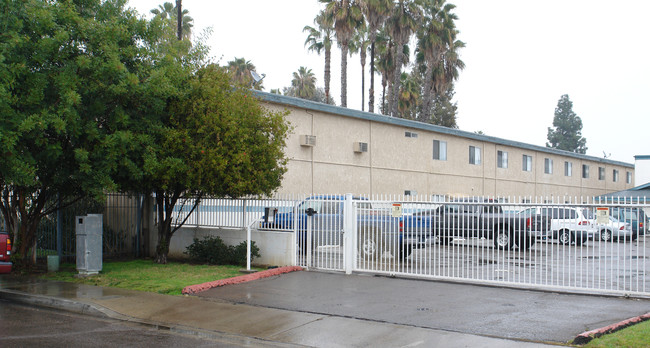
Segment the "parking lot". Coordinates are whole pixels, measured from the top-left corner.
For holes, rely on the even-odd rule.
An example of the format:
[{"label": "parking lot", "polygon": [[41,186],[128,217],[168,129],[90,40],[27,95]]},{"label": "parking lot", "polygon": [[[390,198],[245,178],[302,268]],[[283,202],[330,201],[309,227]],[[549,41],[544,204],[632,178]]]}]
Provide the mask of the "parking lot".
[{"label": "parking lot", "polygon": [[[456,239],[448,245],[433,242],[421,249],[415,249],[409,257],[400,256],[396,257],[386,252],[379,259],[371,260],[358,257],[355,270],[381,274],[411,276],[436,279],[459,280],[481,283],[515,285],[529,288],[558,289],[589,292],[599,294],[619,294],[643,297],[650,297],[650,243],[647,242],[648,236],[642,236],[636,241],[604,242],[591,240],[582,245],[564,245],[552,240],[537,241],[529,250],[503,250],[494,248],[491,240],[483,238]],[[340,246],[320,246],[309,259],[313,268],[319,269],[336,270],[342,269],[343,259]],[[307,261],[299,258],[299,264]]]}]

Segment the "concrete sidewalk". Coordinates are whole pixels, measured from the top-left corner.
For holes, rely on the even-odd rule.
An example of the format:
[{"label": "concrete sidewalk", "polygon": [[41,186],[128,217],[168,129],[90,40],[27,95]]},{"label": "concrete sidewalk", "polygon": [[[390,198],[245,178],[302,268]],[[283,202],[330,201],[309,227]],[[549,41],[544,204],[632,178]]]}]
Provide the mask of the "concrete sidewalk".
[{"label": "concrete sidewalk", "polygon": [[[191,296],[172,296],[150,293],[17,277],[4,276],[0,277],[0,299],[20,303],[60,309],[79,313],[128,321],[177,332],[224,339],[246,346],[301,346],[324,347],[388,347],[421,346],[486,347],[542,347],[544,344],[424,328],[349,317],[240,304],[217,299]],[[286,275],[274,277],[279,280]]]},{"label": "concrete sidewalk", "polygon": [[[517,336],[513,338],[512,332],[521,332],[520,328],[516,326],[506,333],[476,333],[462,325],[447,328],[443,321],[436,324],[421,318],[437,311],[439,305],[447,308],[437,314],[439,318],[451,317],[455,313],[459,313],[451,322],[472,324],[482,320],[489,322],[503,321],[507,327],[511,316],[516,321],[526,320],[520,312],[508,306],[495,312],[488,318],[475,317],[477,313],[467,309],[485,301],[486,311],[490,311],[490,302],[501,308],[501,301],[486,301],[491,292],[496,291],[504,298],[515,295],[527,298],[548,294],[524,291],[411,280],[314,272],[296,272],[234,285],[230,285],[205,291],[196,296],[172,296],[117,289],[5,276],[0,276],[0,299],[128,321],[179,332],[230,340],[235,344],[250,346],[377,347],[430,346],[479,347],[543,347],[543,341],[552,344],[561,344],[567,341],[548,338]],[[574,336],[591,328],[587,323],[606,322],[610,324],[650,310],[650,302],[585,296],[563,295],[557,298],[537,299],[533,306],[546,307],[550,304],[539,301],[561,301],[550,308],[566,306],[567,301],[579,303],[568,308],[573,311],[584,300],[586,306],[603,305],[601,309],[609,312],[610,306],[624,306],[598,320],[585,316]],[[575,316],[563,319],[560,312],[546,317],[533,320],[527,327],[554,325],[556,321],[574,320]],[[460,305],[455,301],[464,301],[469,294],[478,300]],[[436,290],[450,293],[432,293],[432,286],[443,285]],[[410,315],[419,311],[420,317]]]}]

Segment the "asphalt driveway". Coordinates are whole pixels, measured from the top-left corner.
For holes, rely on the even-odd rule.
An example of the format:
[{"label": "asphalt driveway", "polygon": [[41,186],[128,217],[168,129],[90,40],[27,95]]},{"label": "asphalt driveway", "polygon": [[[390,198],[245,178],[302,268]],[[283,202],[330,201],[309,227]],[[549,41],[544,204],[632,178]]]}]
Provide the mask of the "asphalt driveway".
[{"label": "asphalt driveway", "polygon": [[436,281],[403,279],[366,275],[349,275],[309,271],[300,271],[245,283],[210,289],[196,295],[213,300],[336,316],[495,337],[524,340],[552,342],[568,342],[583,332],[599,328],[650,312],[650,300],[566,294],[441,282]]}]

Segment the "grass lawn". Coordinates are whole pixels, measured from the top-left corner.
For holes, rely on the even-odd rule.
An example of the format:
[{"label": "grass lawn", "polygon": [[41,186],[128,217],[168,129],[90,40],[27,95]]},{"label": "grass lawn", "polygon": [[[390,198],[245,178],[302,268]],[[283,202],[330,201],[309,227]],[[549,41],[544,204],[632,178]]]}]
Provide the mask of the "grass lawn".
[{"label": "grass lawn", "polygon": [[645,321],[634,325],[633,325],[624,329],[598,338],[591,341],[582,347],[590,348],[613,347],[650,347],[650,321]]},{"label": "grass lawn", "polygon": [[59,272],[47,273],[42,278],[107,287],[112,287],[174,295],[180,295],[183,287],[242,275],[240,266],[229,266],[197,265],[178,262],[170,262],[165,265],[157,264],[150,260],[134,260],[130,261],[103,262],[102,271],[98,275],[78,278],[74,276],[78,273],[75,264],[61,264]]}]

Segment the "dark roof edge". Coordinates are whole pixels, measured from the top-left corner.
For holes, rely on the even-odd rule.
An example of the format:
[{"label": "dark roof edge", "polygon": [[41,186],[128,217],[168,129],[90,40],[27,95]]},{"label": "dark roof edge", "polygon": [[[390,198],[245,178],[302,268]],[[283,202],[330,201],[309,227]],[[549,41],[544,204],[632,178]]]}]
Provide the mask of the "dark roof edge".
[{"label": "dark roof edge", "polygon": [[360,119],[401,126],[406,127],[462,137],[479,141],[493,143],[501,145],[521,148],[529,150],[570,157],[608,164],[617,165],[625,167],[634,168],[634,164],[602,158],[579,154],[567,151],[555,149],[489,136],[421,122],[382,115],[331,105],[315,102],[303,99],[275,94],[254,90],[253,92],[263,101],[328,113]]}]

